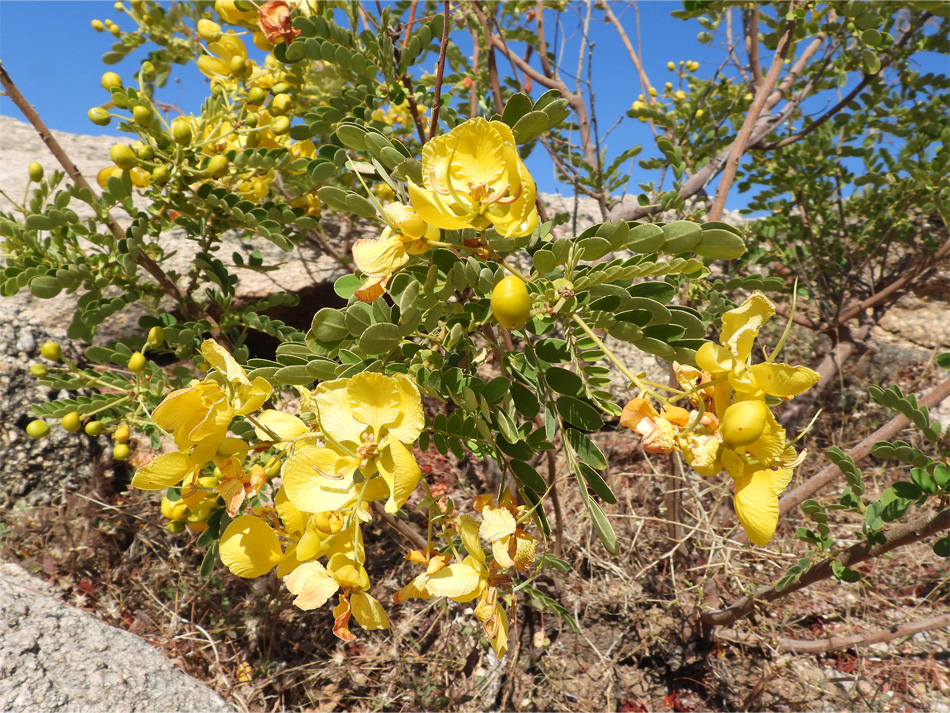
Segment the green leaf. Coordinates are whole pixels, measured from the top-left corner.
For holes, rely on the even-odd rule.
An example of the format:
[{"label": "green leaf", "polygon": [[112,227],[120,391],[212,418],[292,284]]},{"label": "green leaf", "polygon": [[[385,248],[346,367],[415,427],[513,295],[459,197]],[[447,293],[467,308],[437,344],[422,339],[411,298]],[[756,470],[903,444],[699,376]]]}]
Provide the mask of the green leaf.
[{"label": "green leaf", "polygon": [[654,224],[643,224],[630,222],[631,229],[625,247],[629,250],[639,253],[653,253],[660,249],[666,241],[666,234],[660,227]]},{"label": "green leaf", "polygon": [[517,144],[525,144],[530,142],[537,138],[542,133],[548,129],[548,115],[542,111],[530,111],[519,119],[512,129]]},{"label": "green leaf", "polygon": [[62,291],[62,287],[54,277],[45,275],[41,275],[33,278],[30,282],[30,290],[35,297],[42,299],[49,299],[57,296]]},{"label": "green leaf", "polygon": [[343,299],[348,300],[362,284],[362,280],[355,274],[349,273],[336,280],[334,284],[334,292]]},{"label": "green leaf", "polygon": [[521,93],[515,93],[507,102],[502,113],[502,122],[513,128],[523,116],[530,112],[533,108],[532,103],[529,97]]},{"label": "green leaf", "polygon": [[942,368],[950,371],[950,352],[946,352],[938,355],[935,359],[936,364]]},{"label": "green leaf", "polygon": [[359,346],[361,350],[370,355],[387,354],[393,350],[400,343],[401,339],[397,325],[390,323],[381,323],[372,325],[365,330],[359,340]]},{"label": "green leaf", "polygon": [[608,464],[605,456],[598,446],[588,437],[582,433],[574,429],[569,428],[564,432],[567,442],[580,460],[585,463],[596,469],[601,470],[605,469]]},{"label": "green leaf", "polygon": [[540,495],[545,493],[547,489],[547,485],[542,477],[531,465],[526,462],[518,460],[510,460],[509,465],[516,478],[524,485],[530,488]]},{"label": "green leaf", "polygon": [[881,62],[877,54],[868,48],[862,48],[862,59],[867,73],[872,74],[877,74],[881,69]]},{"label": "green leaf", "polygon": [[745,251],[745,245],[743,239],[732,232],[720,229],[707,229],[703,227],[701,241],[693,248],[693,252],[707,258],[718,260],[731,260],[740,257]]},{"label": "green leaf", "polygon": [[944,537],[936,541],[933,545],[933,552],[939,557],[946,558],[950,558],[950,533]]},{"label": "green leaf", "polygon": [[527,604],[537,609],[544,611],[550,611],[555,613],[565,621],[574,633],[579,633],[580,629],[575,619],[564,606],[552,598],[541,592],[533,587],[525,586],[521,590],[525,595]]},{"label": "green leaf", "polygon": [[611,555],[617,555],[619,551],[617,537],[611,524],[598,503],[588,497],[585,502],[585,504],[591,516],[594,527],[602,544]]},{"label": "green leaf", "polygon": [[346,338],[350,333],[344,322],[344,314],[338,310],[331,308],[323,308],[314,315],[308,338],[321,343],[332,343]]},{"label": "green leaf", "polygon": [[893,488],[895,492],[899,497],[914,500],[920,497],[923,493],[920,487],[912,483],[903,481],[900,481],[893,484]]},{"label": "green leaf", "polygon": [[580,376],[566,369],[552,366],[544,372],[545,381],[552,390],[559,394],[570,396],[582,395],[584,392],[584,387],[583,382]]},{"label": "green leaf", "polygon": [[615,495],[600,473],[584,463],[577,463],[578,467],[582,476],[594,492],[604,501],[610,504],[615,504],[617,500]]},{"label": "green leaf", "polygon": [[694,250],[703,238],[703,230],[699,224],[688,221],[675,221],[661,227],[667,241],[662,247],[663,253],[678,254]]},{"label": "green leaf", "polygon": [[603,422],[599,411],[587,402],[570,396],[561,396],[556,403],[557,412],[569,423],[584,430],[593,432],[598,431],[603,427]]},{"label": "green leaf", "polygon": [[[926,470],[919,468],[913,468],[910,473],[913,482],[923,493],[933,494],[937,492],[938,488],[936,480]],[[902,497],[906,497],[899,493]]]},{"label": "green leaf", "polygon": [[943,464],[937,464],[933,470],[933,477],[935,481],[940,488],[948,488],[950,485],[950,467]]},{"label": "green leaf", "polygon": [[277,370],[274,376],[275,381],[281,384],[288,385],[308,385],[314,381],[314,377],[309,371],[306,365],[301,364],[297,365],[283,367]]}]

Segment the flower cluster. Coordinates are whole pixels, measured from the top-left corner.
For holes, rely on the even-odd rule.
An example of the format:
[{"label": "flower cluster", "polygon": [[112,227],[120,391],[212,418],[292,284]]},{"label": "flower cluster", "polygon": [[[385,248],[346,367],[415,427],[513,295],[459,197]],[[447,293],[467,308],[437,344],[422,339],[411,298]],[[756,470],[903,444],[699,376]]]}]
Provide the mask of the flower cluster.
[{"label": "flower cluster", "polygon": [[640,434],[645,451],[659,453],[682,452],[686,461],[700,475],[713,476],[725,468],[735,483],[734,505],[737,517],[753,543],[764,547],[771,541],[779,520],[778,498],[791,480],[794,469],[806,456],[787,443],[785,430],[779,425],[766,402],[766,398],[789,400],[817,384],[820,375],[808,368],[773,362],[775,352],[763,363],[751,363],[753,344],[761,328],[775,313],[774,305],[762,292],[754,292],[743,304],[723,316],[719,345],[707,341],[696,353],[696,368],[674,363],[674,372],[696,412],[668,404],[658,412],[647,399],[635,398],[625,406],[620,422]]},{"label": "flower cluster", "polygon": [[361,301],[370,302],[384,294],[387,280],[414,255],[424,253],[439,236],[439,229],[453,230],[472,229],[483,232],[492,227],[504,237],[520,237],[530,234],[537,226],[536,187],[519,154],[511,128],[500,122],[474,118],[427,143],[422,152],[423,186],[408,180],[408,193],[411,204],[391,203],[384,210],[387,226],[378,240],[360,240],[353,247],[354,262],[367,279],[356,295]]}]

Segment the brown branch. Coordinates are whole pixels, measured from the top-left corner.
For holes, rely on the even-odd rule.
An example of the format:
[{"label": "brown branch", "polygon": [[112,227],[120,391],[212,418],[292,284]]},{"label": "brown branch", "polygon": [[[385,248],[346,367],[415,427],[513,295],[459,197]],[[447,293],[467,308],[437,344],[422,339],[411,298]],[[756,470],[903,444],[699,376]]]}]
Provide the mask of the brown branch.
[{"label": "brown branch", "polygon": [[443,34],[441,40],[439,56],[437,65],[436,78],[434,90],[435,94],[435,99],[432,112],[432,118],[429,135],[429,141],[436,135],[438,128],[438,121],[441,104],[441,94],[445,63],[449,34],[450,21],[449,6],[449,0],[444,0],[444,17]]},{"label": "brown branch", "polygon": [[536,33],[538,40],[538,53],[542,68],[546,76],[555,77],[556,73],[551,66],[547,53],[547,47],[545,37],[544,20],[543,16],[544,8],[544,4],[543,0],[536,0],[535,17]]},{"label": "brown branch", "polygon": [[[791,45],[797,21],[793,19],[786,21],[784,30],[780,38],[769,70],[761,86],[757,88],[752,105],[734,142],[718,186],[713,206],[708,215],[709,220],[714,221],[719,220],[725,207],[726,200],[740,163],[754,128],[766,104],[768,97],[776,83]],[[794,2],[789,8],[794,10]]]},{"label": "brown branch", "polygon": [[867,560],[879,557],[893,550],[919,541],[944,530],[950,529],[950,508],[945,508],[937,513],[908,522],[898,524],[886,532],[887,540],[882,544],[871,545],[866,541],[858,543],[842,551],[832,559],[826,560],[812,567],[796,581],[778,592],[773,585],[765,585],[759,588],[751,595],[743,596],[725,609],[701,612],[702,623],[709,629],[716,626],[726,626],[751,613],[757,604],[766,603],[786,597],[815,583],[833,577],[834,571],[831,561],[836,560],[847,568]]},{"label": "brown branch", "polygon": [[473,75],[472,83],[470,89],[470,103],[469,112],[470,118],[475,118],[477,110],[477,99],[478,79],[480,75],[479,65],[480,55],[480,46],[476,32],[473,28],[471,32],[473,47],[473,57],[472,61]]},{"label": "brown branch", "polygon": [[656,103],[657,99],[651,95],[649,91],[652,86],[641,62],[619,20],[612,11],[608,0],[600,0],[598,5],[604,12],[605,17],[614,27],[618,33],[639,76],[642,92],[649,103]]},{"label": "brown branch", "polygon": [[916,25],[908,29],[906,33],[882,60],[880,69],[875,74],[865,74],[857,86],[846,96],[824,114],[797,133],[775,142],[767,143],[758,142],[754,147],[759,150],[775,150],[796,142],[813,132],[846,107],[870,83],[881,76],[884,69],[892,63],[901,49],[930,16],[930,12],[924,12]]},{"label": "brown branch", "polygon": [[417,8],[418,0],[412,0],[410,9],[410,13],[406,27],[405,35],[401,46],[401,50],[404,51],[408,45],[412,32],[412,25],[414,24]]},{"label": "brown branch", "polygon": [[482,10],[478,1],[472,2],[471,7],[474,11],[478,21],[482,28],[483,35],[488,56],[486,62],[489,78],[489,85],[491,90],[496,112],[500,114],[503,112],[504,104],[502,98],[500,85],[494,48],[491,41],[492,34],[489,22],[487,17]]},{"label": "brown branch", "polygon": [[757,89],[762,85],[763,79],[759,55],[759,40],[758,33],[759,13],[758,6],[754,5],[751,11],[747,10],[742,11],[743,28],[747,53],[751,70],[753,87]]},{"label": "brown branch", "polygon": [[[95,197],[97,194],[46,126],[33,107],[27,101],[0,62],[0,83],[13,103],[20,109],[77,187],[87,190]],[[183,312],[193,318],[203,318],[209,321],[214,328],[218,323],[194,302],[191,297],[183,294],[179,288],[156,262],[143,251],[139,250],[135,261],[155,279],[162,291],[181,305]],[[120,241],[126,238],[125,232],[108,210],[97,208],[97,212],[106,222],[116,240]]]},{"label": "brown branch", "polygon": [[[813,654],[830,652],[834,650],[851,648],[860,645],[868,645],[911,636],[923,632],[950,626],[950,614],[927,618],[917,622],[890,626],[886,629],[849,636],[836,636],[811,641],[780,637],[775,646],[778,651]],[[753,635],[729,629],[723,629],[716,632],[716,638],[744,644],[758,645],[762,639]]]}]

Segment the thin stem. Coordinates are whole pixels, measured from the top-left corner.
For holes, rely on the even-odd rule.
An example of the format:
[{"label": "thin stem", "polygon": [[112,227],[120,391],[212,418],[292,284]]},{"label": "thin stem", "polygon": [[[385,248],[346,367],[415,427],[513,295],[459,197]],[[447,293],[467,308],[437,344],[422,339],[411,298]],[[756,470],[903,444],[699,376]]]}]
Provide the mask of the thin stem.
[{"label": "thin stem", "polygon": [[[634,375],[625,364],[623,364],[597,335],[593,331],[579,315],[575,314],[572,317],[573,321],[592,339],[608,358],[630,381],[632,385],[639,389],[641,393],[653,393],[639,376]],[[657,397],[660,401],[667,402],[661,397]]]},{"label": "thin stem", "polygon": [[449,6],[449,0],[444,0],[444,13],[443,34],[441,40],[434,90],[435,96],[432,112],[432,119],[429,134],[429,140],[433,139],[438,129],[438,122],[441,105],[441,94],[445,63],[449,34],[450,21]]}]

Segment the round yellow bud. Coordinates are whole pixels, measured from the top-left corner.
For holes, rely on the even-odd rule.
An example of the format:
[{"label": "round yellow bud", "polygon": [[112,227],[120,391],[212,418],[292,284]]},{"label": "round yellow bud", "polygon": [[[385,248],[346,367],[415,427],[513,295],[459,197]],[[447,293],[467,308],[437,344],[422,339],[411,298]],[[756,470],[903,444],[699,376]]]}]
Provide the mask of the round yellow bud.
[{"label": "round yellow bud", "polygon": [[673,88],[673,86],[672,82],[666,82],[664,86],[665,90],[670,92]]},{"label": "round yellow bud", "polygon": [[118,38],[121,34],[121,29],[115,24],[111,24],[108,29],[112,35]]},{"label": "round yellow bud", "polygon": [[193,136],[191,126],[187,119],[179,118],[172,122],[171,130],[173,139],[175,142],[181,145],[189,144],[192,140]]},{"label": "round yellow bud", "polygon": [[270,126],[271,131],[276,135],[282,135],[288,133],[290,129],[290,121],[288,117],[284,116],[279,116],[271,121]]},{"label": "round yellow bud", "polygon": [[248,91],[247,98],[247,104],[250,106],[260,106],[266,100],[266,93],[259,87],[254,87]]},{"label": "round yellow bud", "polygon": [[108,179],[113,176],[119,178],[122,176],[122,170],[116,166],[108,166],[100,170],[97,176],[97,182],[102,189],[106,189],[108,185]]},{"label": "round yellow bud", "polygon": [[681,90],[677,90],[674,95],[674,99],[677,101],[682,101],[686,99],[686,94],[685,92]]},{"label": "round yellow bud", "polygon": [[52,361],[58,361],[62,356],[61,346],[55,342],[49,341],[42,344],[40,351],[42,356]]},{"label": "round yellow bud", "polygon": [[32,364],[29,369],[32,375],[38,378],[45,377],[48,373],[47,367],[42,364]]},{"label": "round yellow bud", "polygon": [[658,93],[655,87],[650,87],[649,91],[649,95],[652,97],[656,97]]},{"label": "round yellow bud", "polygon": [[62,427],[68,432],[73,433],[78,431],[81,426],[80,414],[74,411],[67,414],[61,420]]},{"label": "round yellow bud", "polygon": [[129,440],[130,436],[130,427],[126,424],[122,424],[114,431],[113,438],[116,443],[123,443]]},{"label": "round yellow bud", "polygon": [[208,42],[215,42],[221,37],[222,33],[221,27],[216,23],[207,19],[200,19],[197,24],[197,30],[200,37]]},{"label": "round yellow bud", "polygon": [[149,331],[147,337],[147,342],[150,347],[157,348],[161,346],[164,341],[165,337],[163,328],[160,326],[154,326]]},{"label": "round yellow bud", "polygon": [[530,313],[532,302],[524,282],[518,276],[510,275],[501,280],[494,288],[491,295],[490,304],[493,315],[498,322],[510,330],[523,325]]},{"label": "round yellow bud", "polygon": [[229,70],[231,74],[237,78],[243,78],[247,70],[246,60],[240,56],[233,56],[229,63]]},{"label": "round yellow bud", "polygon": [[675,63],[673,61],[669,61],[667,64],[667,69],[670,71],[674,71],[676,67]]},{"label": "round yellow bud", "polygon": [[123,461],[127,459],[131,453],[131,450],[127,443],[118,443],[113,447],[112,454],[113,458],[118,461]]},{"label": "round yellow bud", "polygon": [[110,151],[110,156],[114,164],[123,170],[128,170],[135,166],[138,160],[134,152],[130,147],[120,144],[115,144]]},{"label": "round yellow bud", "polygon": [[293,98],[286,94],[278,94],[273,99],[270,106],[270,113],[275,116],[285,115],[290,109],[293,103]]},{"label": "round yellow bud", "polygon": [[105,126],[109,124],[111,120],[111,117],[106,109],[99,107],[93,107],[88,111],[87,115],[90,121],[96,125],[101,126]]},{"label": "round yellow bud", "polygon": [[105,28],[103,22],[97,19],[93,19],[90,24],[92,28],[97,32],[103,32]]},{"label": "round yellow bud", "polygon": [[153,116],[153,112],[151,107],[140,105],[132,108],[133,122],[141,126],[147,126],[151,123]]},{"label": "round yellow bud", "polygon": [[95,420],[87,423],[85,426],[84,430],[86,434],[92,437],[100,435],[104,430],[104,425],[99,420]]},{"label": "round yellow bud", "polygon": [[37,419],[29,423],[26,428],[26,431],[29,436],[35,439],[41,438],[48,434],[49,430],[48,424],[45,421]]},{"label": "round yellow bud", "polygon": [[100,83],[102,87],[108,91],[110,91],[114,88],[121,88],[123,84],[121,76],[114,72],[105,72],[101,77]]},{"label": "round yellow bud", "polygon": [[732,447],[745,447],[757,441],[764,431],[768,422],[769,410],[764,401],[756,400],[748,400],[735,403],[728,407],[724,413],[720,426],[720,433],[726,445]]},{"label": "round yellow bud", "polygon": [[703,109],[697,109],[695,113],[695,117],[697,118],[701,118],[704,114],[705,113]]},{"label": "round yellow bud", "polygon": [[161,185],[167,182],[170,178],[170,173],[169,168],[165,165],[160,165],[152,173],[151,180],[157,184]]},{"label": "round yellow bud", "polygon": [[151,180],[151,176],[150,172],[137,166],[130,169],[130,177],[133,185],[139,188],[147,188],[149,185]]},{"label": "round yellow bud", "polygon": [[140,67],[140,76],[145,79],[151,79],[155,74],[155,68],[152,62],[147,60],[143,61]]},{"label": "round yellow bud", "polygon": [[209,162],[206,169],[209,175],[214,178],[219,178],[227,174],[229,165],[226,156],[219,154],[212,157]]},{"label": "round yellow bud", "polygon": [[130,358],[127,365],[130,371],[134,373],[140,373],[145,370],[147,364],[147,360],[141,352],[134,352]]},{"label": "round yellow bud", "polygon": [[28,174],[31,181],[36,182],[41,181],[44,175],[44,170],[42,165],[38,162],[33,161],[28,166]]}]

